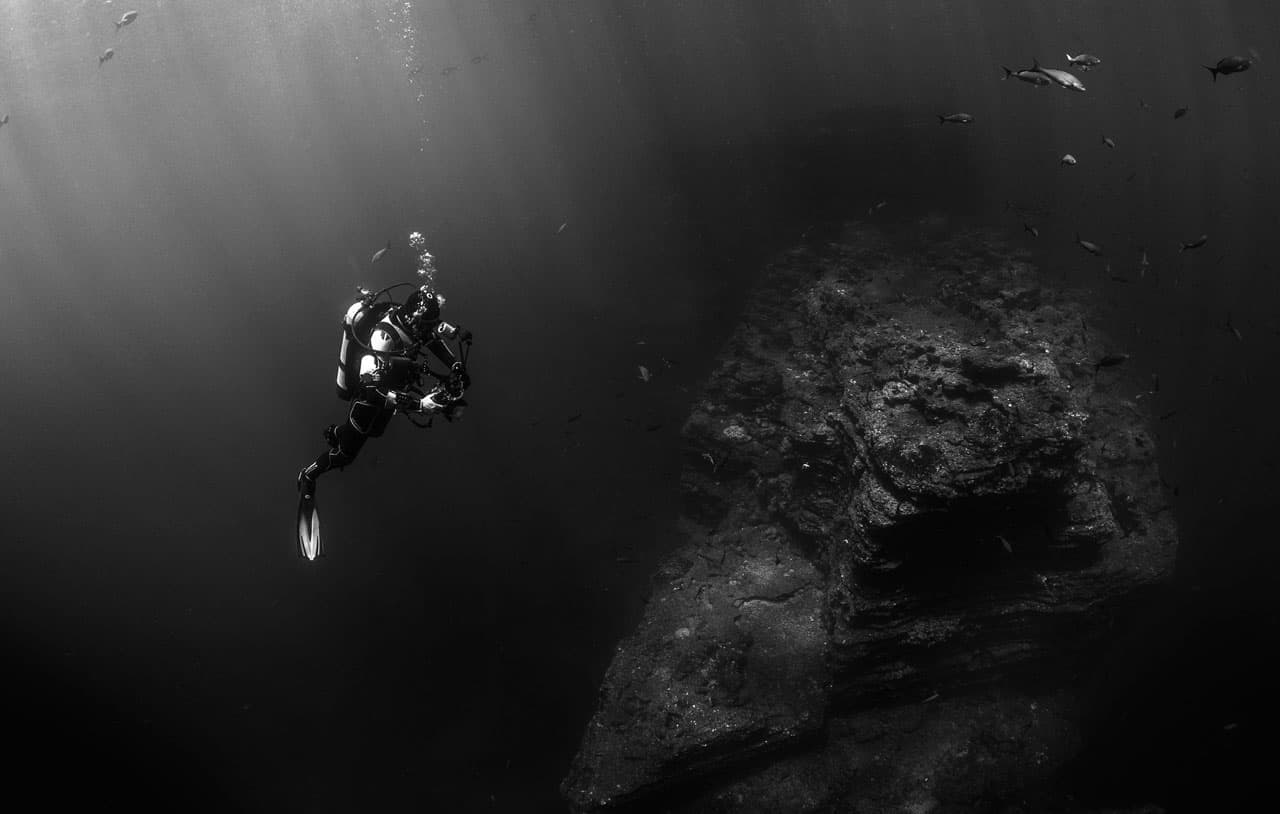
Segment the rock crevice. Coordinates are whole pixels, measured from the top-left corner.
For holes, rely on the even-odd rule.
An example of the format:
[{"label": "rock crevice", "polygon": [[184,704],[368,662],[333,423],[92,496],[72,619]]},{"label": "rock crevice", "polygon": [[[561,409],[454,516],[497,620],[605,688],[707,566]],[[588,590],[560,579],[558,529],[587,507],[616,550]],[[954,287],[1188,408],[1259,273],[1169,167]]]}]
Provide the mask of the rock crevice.
[{"label": "rock crevice", "polygon": [[[1025,258],[988,233],[975,230],[908,254],[891,250],[881,234],[854,224],[837,241],[794,249],[772,262],[684,427],[684,545],[661,568],[641,625],[620,647],[604,679],[600,702],[563,789],[575,810],[590,811],[632,803],[679,786],[713,810],[771,811],[866,810],[1023,793],[1068,758],[1074,750],[1072,672],[1131,609],[1171,576],[1177,533],[1163,504],[1150,422],[1123,370],[1098,371],[1089,351],[1107,344],[1089,325],[1087,294],[1043,287]],[[779,807],[761,807],[783,768],[812,787]],[[886,771],[865,751],[873,743],[915,760]],[[1015,748],[981,746],[1016,727]],[[959,774],[972,770],[989,778],[977,792]]]}]

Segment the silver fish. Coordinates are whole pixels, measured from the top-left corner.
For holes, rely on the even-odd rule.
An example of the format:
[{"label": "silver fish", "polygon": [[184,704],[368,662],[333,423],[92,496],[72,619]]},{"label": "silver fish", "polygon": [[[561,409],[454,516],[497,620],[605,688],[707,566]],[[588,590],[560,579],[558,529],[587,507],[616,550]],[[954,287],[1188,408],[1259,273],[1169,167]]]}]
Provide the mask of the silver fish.
[{"label": "silver fish", "polygon": [[132,10],[125,13],[119,21],[114,24],[117,30],[134,22],[139,17],[139,12],[135,10]]},{"label": "silver fish", "polygon": [[1109,148],[1114,149],[1116,148],[1116,144],[1114,140],[1109,137],[1104,135],[1102,139],[1102,143]]},{"label": "silver fish", "polygon": [[376,251],[372,256],[371,263],[376,263],[380,261],[389,250],[391,244],[389,240],[384,247]]},{"label": "silver fish", "polygon": [[1086,71],[1101,64],[1101,59],[1093,55],[1083,53],[1074,57],[1066,53],[1068,63]]},{"label": "silver fish", "polygon": [[1088,252],[1096,256],[1102,256],[1103,252],[1100,246],[1090,241],[1083,240],[1077,232],[1076,237],[1077,243]]},{"label": "silver fish", "polygon": [[1064,154],[1060,160],[1060,165],[1067,165],[1072,166],[1077,164],[1077,159],[1073,155],[1069,154]]},{"label": "silver fish", "polygon": [[1043,86],[1051,84],[1051,80],[1044,74],[1036,70],[1028,69],[1012,70],[1004,66],[1001,66],[1005,74],[1004,79],[1013,78],[1039,86]]},{"label": "silver fish", "polygon": [[638,365],[638,371],[640,380],[646,383],[650,381],[651,377],[650,371],[643,365]]},{"label": "silver fish", "polygon": [[114,49],[108,47],[99,58],[99,62],[100,68],[103,63],[112,59],[114,55]]},{"label": "silver fish", "polygon": [[1035,59],[1033,69],[1043,74],[1060,86],[1067,89],[1079,92],[1085,92],[1086,89],[1082,82],[1075,76],[1065,71],[1042,67]]}]

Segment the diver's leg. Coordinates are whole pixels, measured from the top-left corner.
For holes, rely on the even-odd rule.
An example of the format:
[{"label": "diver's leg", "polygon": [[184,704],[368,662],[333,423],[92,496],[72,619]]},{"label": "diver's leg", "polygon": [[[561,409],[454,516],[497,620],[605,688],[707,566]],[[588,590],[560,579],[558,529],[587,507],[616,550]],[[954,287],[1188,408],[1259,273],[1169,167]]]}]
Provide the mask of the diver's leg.
[{"label": "diver's leg", "polygon": [[308,495],[314,493],[316,478],[333,467],[342,468],[354,461],[365,442],[366,436],[360,432],[348,421],[330,432],[326,432],[326,437],[331,439],[331,448],[322,454],[311,464],[303,469],[299,474],[299,489]]}]

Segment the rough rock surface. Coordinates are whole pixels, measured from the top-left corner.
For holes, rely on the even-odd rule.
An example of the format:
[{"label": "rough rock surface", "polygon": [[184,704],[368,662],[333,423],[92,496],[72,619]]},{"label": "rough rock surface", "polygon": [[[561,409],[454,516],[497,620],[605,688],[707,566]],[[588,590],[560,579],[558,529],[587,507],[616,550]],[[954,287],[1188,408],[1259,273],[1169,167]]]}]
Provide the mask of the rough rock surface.
[{"label": "rough rock surface", "polygon": [[1072,807],[1048,802],[1055,775],[1078,749],[1079,688],[1090,657],[1172,573],[1177,533],[1163,500],[1145,402],[1126,365],[1096,365],[1112,349],[1090,325],[1087,295],[1043,286],[1032,266],[993,234],[973,230],[908,250],[892,248],[880,232],[850,223],[837,241],[794,249],[770,265],[685,427],[685,545],[662,566],[639,630],[619,646],[563,791],[577,812],[640,805],[692,811],[991,811]]}]

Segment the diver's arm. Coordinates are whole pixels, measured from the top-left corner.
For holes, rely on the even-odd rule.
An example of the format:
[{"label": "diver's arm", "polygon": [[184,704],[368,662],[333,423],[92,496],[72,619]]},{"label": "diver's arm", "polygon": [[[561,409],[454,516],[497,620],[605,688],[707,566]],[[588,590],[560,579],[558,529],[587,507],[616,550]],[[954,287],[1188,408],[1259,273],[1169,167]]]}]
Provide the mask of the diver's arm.
[{"label": "diver's arm", "polygon": [[400,399],[397,392],[384,386],[384,367],[374,355],[366,354],[361,359],[359,379],[361,387],[369,401],[373,401],[377,397],[381,397],[386,407],[393,409],[400,405]]},{"label": "diver's arm", "polygon": [[448,404],[436,401],[433,393],[422,398],[405,392],[387,388],[382,385],[385,362],[380,363],[378,359],[372,355],[366,355],[361,359],[360,381],[371,397],[375,393],[383,399],[386,407],[404,412],[411,412],[427,414],[443,411]]},{"label": "diver's arm", "polygon": [[427,349],[440,361],[448,368],[452,370],[454,366],[458,361],[451,348],[440,338],[433,338],[427,345]]}]

